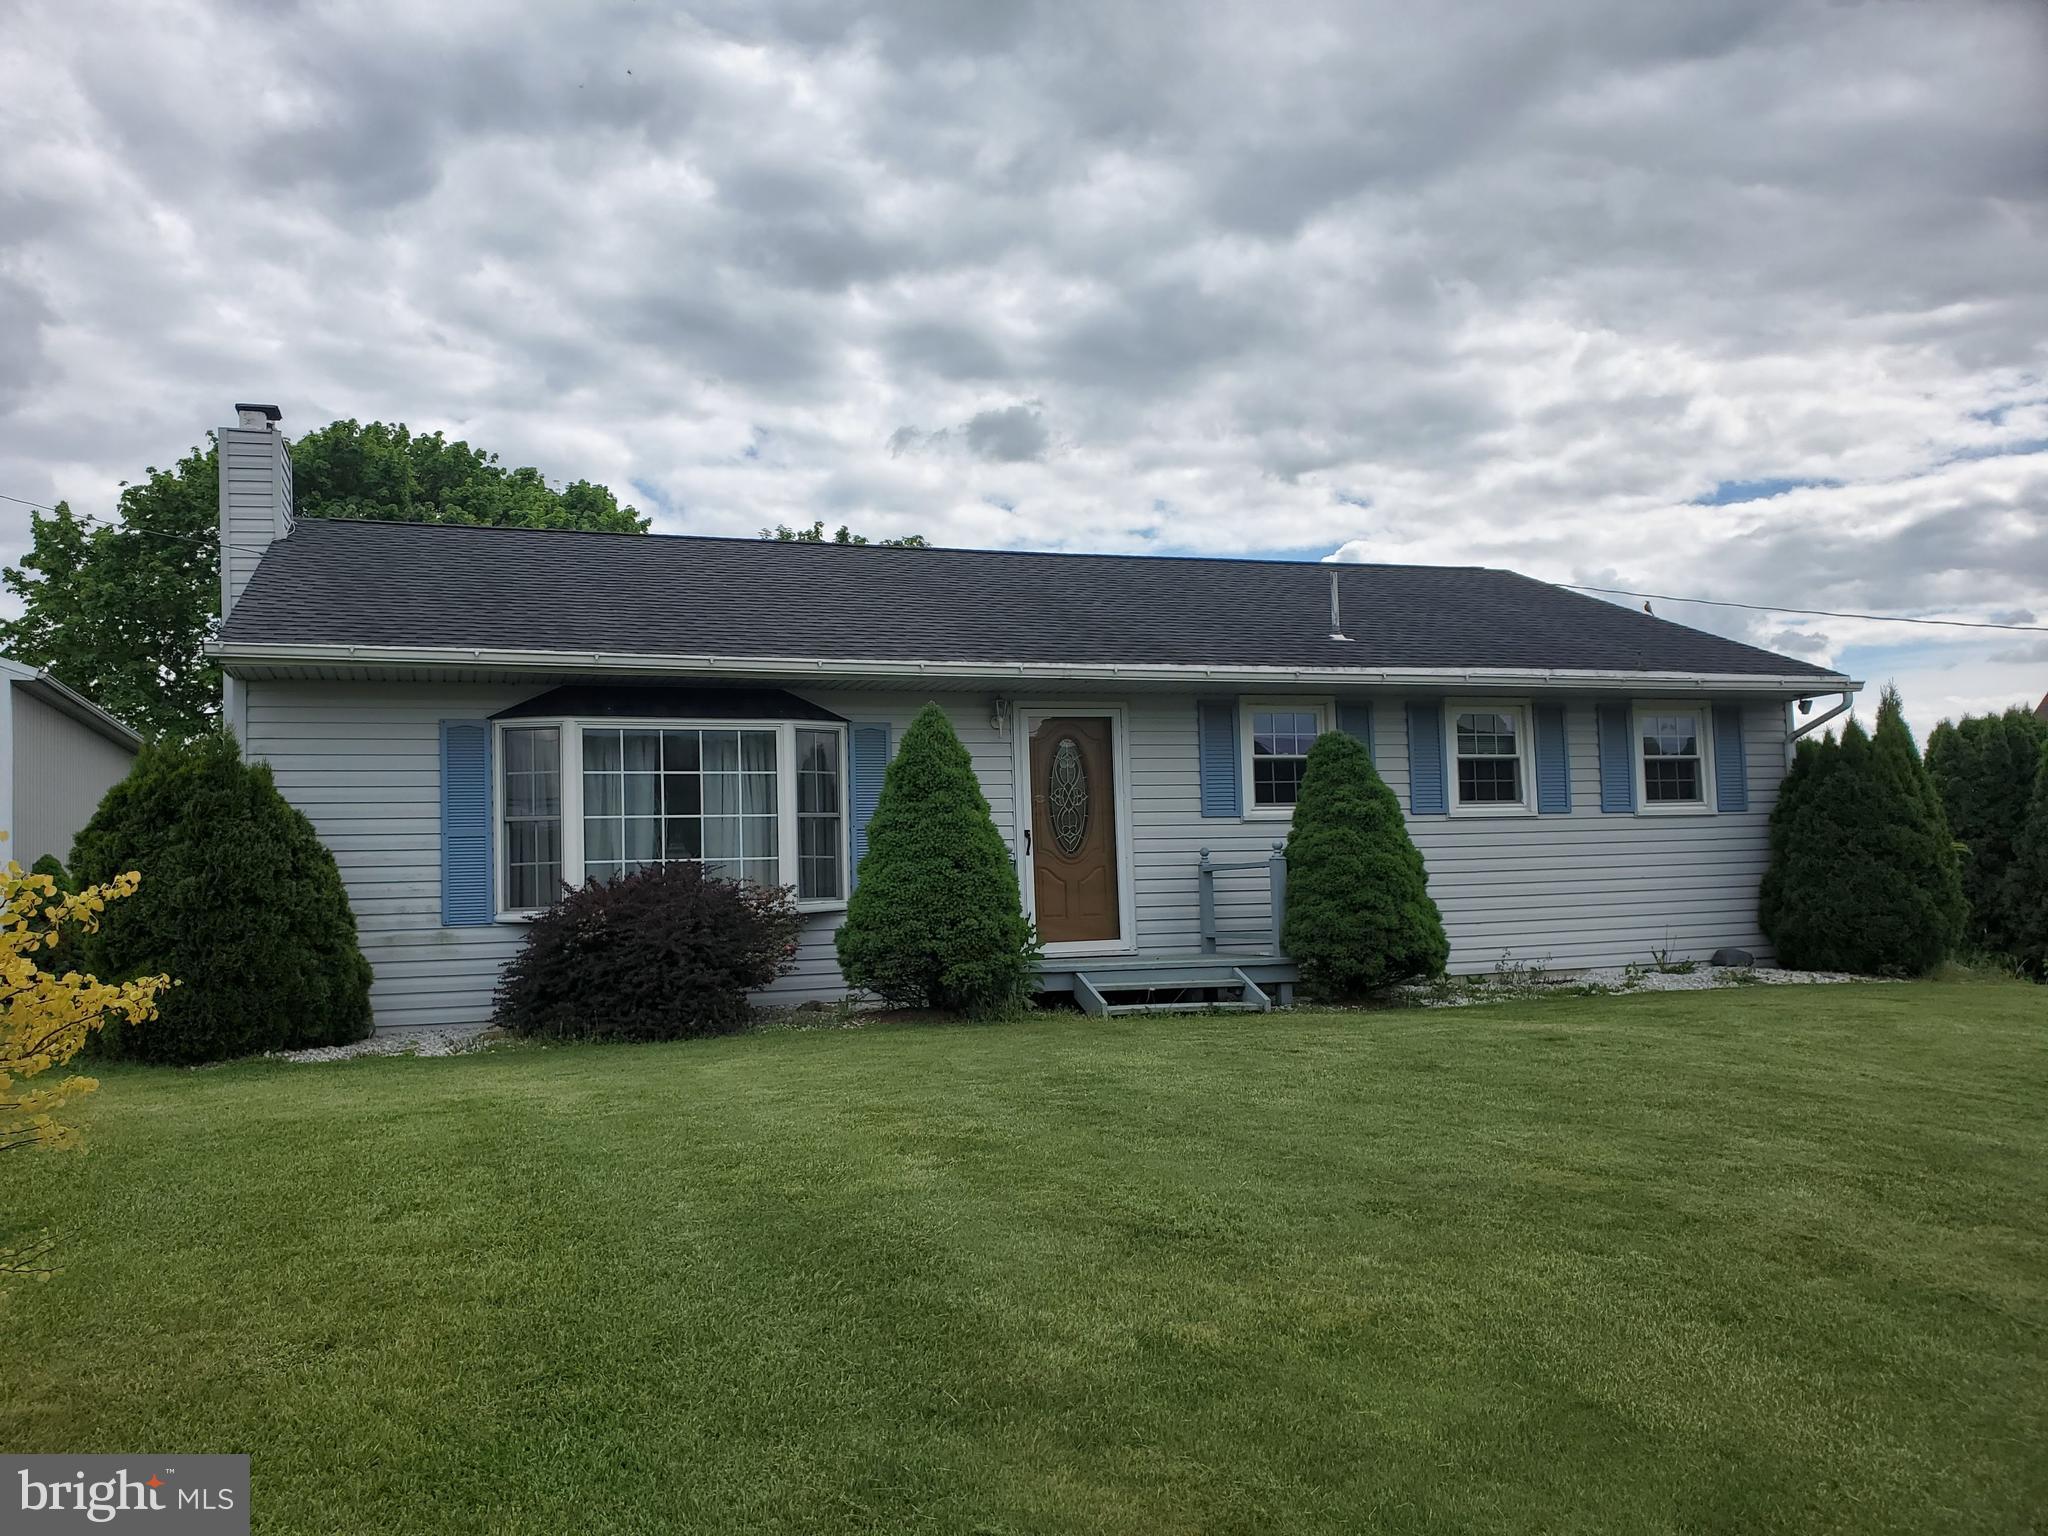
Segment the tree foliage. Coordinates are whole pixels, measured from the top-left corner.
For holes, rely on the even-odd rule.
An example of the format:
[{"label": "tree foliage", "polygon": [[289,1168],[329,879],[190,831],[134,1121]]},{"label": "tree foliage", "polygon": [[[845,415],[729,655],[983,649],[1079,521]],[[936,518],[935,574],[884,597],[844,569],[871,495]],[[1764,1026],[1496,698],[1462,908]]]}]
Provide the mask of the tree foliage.
[{"label": "tree foliage", "polygon": [[[218,452],[210,440],[166,470],[153,467],[119,494],[117,525],[74,515],[67,504],[31,517],[31,548],[18,565],[0,572],[0,583],[23,604],[19,618],[0,622],[0,651],[50,672],[146,734],[176,737],[199,733],[219,712],[220,670],[201,653],[219,617]],[[501,524],[624,532],[645,532],[646,522],[603,487],[581,480],[557,490],[533,468],[508,468],[493,455],[437,433],[413,435],[404,425],[344,420],[304,435],[292,444],[295,507],[300,516]]]},{"label": "tree foliage", "polygon": [[1940,801],[1906,727],[1897,692],[1885,690],[1874,739],[1852,720],[1840,738],[1803,745],[1779,794],[1771,826],[1772,859],[1760,893],[1759,920],[1783,964],[1796,968],[1890,975],[1921,975],[1952,953],[1962,934],[1964,914],[1958,856]]},{"label": "tree foliage", "polygon": [[1314,992],[1343,998],[1411,978],[1442,975],[1448,956],[1448,942],[1437,905],[1429,895],[1423,858],[1407,832],[1397,799],[1380,778],[1365,747],[1348,734],[1323,733],[1312,746],[1286,846],[1288,895],[1282,947],[1300,968],[1303,983]]},{"label": "tree foliage", "polygon": [[1961,878],[1969,909],[1965,945],[1992,955],[2018,955],[2027,902],[2009,876],[2036,791],[2038,754],[2048,738],[2048,723],[2027,708],[2015,708],[1998,715],[1967,717],[1956,723],[1943,722],[1931,735],[1926,756],[1926,768],[1940,792],[1951,830],[1964,849]]},{"label": "tree foliage", "polygon": [[2027,815],[2015,843],[2014,856],[2007,872],[2003,906],[2010,924],[2011,946],[2009,951],[2026,972],[2038,980],[2048,981],[2048,741],[2043,742],[2037,754],[2032,796]]},{"label": "tree foliage", "polygon": [[513,1033],[543,1037],[652,1041],[732,1033],[745,1025],[750,1015],[748,992],[766,987],[791,968],[802,920],[786,889],[764,889],[707,876],[696,862],[645,867],[607,882],[593,881],[570,893],[529,926],[517,956],[506,966],[496,992],[495,1021]]},{"label": "tree foliage", "polygon": [[310,821],[277,793],[268,764],[245,764],[232,738],[218,732],[192,741],[146,746],[128,778],[111,789],[76,841],[69,864],[81,886],[109,881],[117,870],[142,869],[150,876],[138,895],[111,912],[81,946],[95,973],[116,976],[166,972],[181,980],[147,1031],[110,1025],[100,1043],[112,1053],[158,1062],[195,1063],[272,1050],[340,1044],[370,1032],[369,966],[358,949],[356,925],[333,856],[320,842]]},{"label": "tree foliage", "polygon": [[[793,528],[785,523],[760,530],[760,538],[780,542],[831,543],[839,545],[867,545],[871,542],[865,535],[853,533],[848,526],[842,525],[828,538],[823,521],[819,519],[807,529]],[[879,547],[921,548],[930,546],[922,535],[908,535],[871,541]]]},{"label": "tree foliage", "polygon": [[835,936],[840,965],[848,982],[899,1006],[940,1008],[975,1015],[995,1013],[1020,1003],[1027,994],[1040,952],[1031,925],[1024,916],[1015,865],[997,830],[969,757],[939,705],[929,703],[912,722],[886,772],[845,923]]}]

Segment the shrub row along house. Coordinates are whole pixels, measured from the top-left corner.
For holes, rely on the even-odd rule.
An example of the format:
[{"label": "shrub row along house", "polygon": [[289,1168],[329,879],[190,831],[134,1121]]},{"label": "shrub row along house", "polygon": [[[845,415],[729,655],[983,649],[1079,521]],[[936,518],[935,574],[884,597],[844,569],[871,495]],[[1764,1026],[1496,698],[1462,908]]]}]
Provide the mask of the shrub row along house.
[{"label": "shrub row along house", "polygon": [[1505,953],[1568,968],[1765,945],[1756,920],[1770,809],[1787,761],[1795,703],[1859,686],[1845,676],[1498,570],[989,552],[292,519],[289,462],[272,407],[248,407],[221,435],[224,623],[217,643],[232,730],[336,853],[375,973],[372,999],[381,1026],[479,1020],[527,922],[571,885],[660,860],[697,859],[732,876],[793,887],[805,919],[796,966],[774,991],[787,1002],[844,995],[833,949],[886,763],[916,711],[937,700],[970,752],[1045,949],[1044,986],[1083,998],[1207,980],[1263,998],[1296,979],[1277,943],[1278,860],[1309,748],[1321,732],[1347,732],[1366,745],[1424,855],[1458,971],[1487,970]]}]

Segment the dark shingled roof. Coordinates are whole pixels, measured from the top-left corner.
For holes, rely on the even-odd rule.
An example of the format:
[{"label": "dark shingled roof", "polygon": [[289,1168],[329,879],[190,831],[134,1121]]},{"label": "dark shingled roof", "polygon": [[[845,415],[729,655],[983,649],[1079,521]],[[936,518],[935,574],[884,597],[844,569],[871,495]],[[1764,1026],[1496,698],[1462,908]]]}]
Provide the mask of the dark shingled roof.
[{"label": "dark shingled roof", "polygon": [[[396,523],[305,520],[267,551],[224,628],[223,644],[305,644],[817,659],[1394,669],[1537,668],[1837,678],[1838,674],[1498,569],[897,548]],[[1329,637],[1328,581],[1340,574],[1345,643]]]}]

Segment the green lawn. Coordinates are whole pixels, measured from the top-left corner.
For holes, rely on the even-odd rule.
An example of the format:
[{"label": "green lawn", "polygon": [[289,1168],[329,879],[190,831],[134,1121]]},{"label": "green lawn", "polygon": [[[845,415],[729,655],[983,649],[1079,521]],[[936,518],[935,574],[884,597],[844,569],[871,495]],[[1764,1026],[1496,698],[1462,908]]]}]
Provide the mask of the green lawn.
[{"label": "green lawn", "polygon": [[64,1226],[69,1271],[4,1302],[0,1445],[13,1450],[251,1452],[258,1531],[907,1532],[2025,1530],[2048,1510],[2048,991],[1987,984],[1735,990],[1400,1013],[819,1030],[668,1047],[514,1048],[466,1058],[103,1073],[84,1156],[13,1157],[2,1178],[8,1223]]}]

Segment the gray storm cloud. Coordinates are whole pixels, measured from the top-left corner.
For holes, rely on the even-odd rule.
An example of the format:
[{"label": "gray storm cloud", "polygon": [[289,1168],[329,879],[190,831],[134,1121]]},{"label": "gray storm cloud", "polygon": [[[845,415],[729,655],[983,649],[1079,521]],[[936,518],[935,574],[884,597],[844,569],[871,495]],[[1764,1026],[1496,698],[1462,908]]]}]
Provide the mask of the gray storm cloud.
[{"label": "gray storm cloud", "polygon": [[[795,0],[676,9],[647,6],[112,7],[83,27],[76,6],[26,0],[0,40],[0,493],[108,508],[118,482],[189,447],[238,398],[276,398],[294,426],[355,414],[448,429],[555,474],[658,489],[673,531],[738,532],[825,515],[957,543],[1303,554],[1514,565],[1536,575],[1859,610],[2048,612],[2048,156],[2048,12],[2021,4],[1586,1],[1434,11],[1389,3],[831,7]],[[1972,683],[1939,683],[1962,642],[1937,636],[1901,669],[1929,674],[1926,711],[2034,673],[1985,652]],[[1722,613],[1715,627],[1816,655],[1879,642],[1875,632]],[[26,537],[19,507],[0,517],[9,559]],[[1732,500],[1726,486],[1782,483],[1783,494]]]}]

